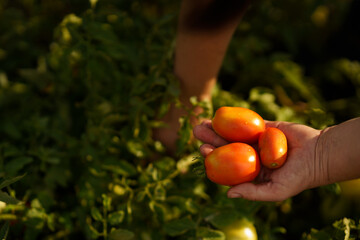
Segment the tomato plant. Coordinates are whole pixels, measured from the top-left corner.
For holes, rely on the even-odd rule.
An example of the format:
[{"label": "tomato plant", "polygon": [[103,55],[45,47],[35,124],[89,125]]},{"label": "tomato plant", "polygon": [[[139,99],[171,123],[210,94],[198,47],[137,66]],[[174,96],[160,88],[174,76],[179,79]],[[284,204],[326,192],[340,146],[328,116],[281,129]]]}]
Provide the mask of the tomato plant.
[{"label": "tomato plant", "polygon": [[[184,110],[190,114],[181,118],[179,154],[175,156],[167,154],[163,145],[152,137],[152,129],[164,125],[160,120],[171,104],[179,101],[179,81],[174,75],[174,57],[180,1],[94,0],[5,1],[0,1],[0,215],[0,238],[33,240],[40,239],[120,239],[139,240],[224,239],[222,227],[242,217],[253,219],[259,239],[301,239],[304,232],[317,239],[345,239],[338,233],[350,232],[349,239],[358,237],[358,220],[338,222],[335,234],[325,234],[332,219],[324,220],[323,210],[318,207],[324,199],[339,197],[332,192],[321,188],[307,191],[284,203],[268,203],[226,198],[227,187],[208,181],[192,172],[194,160],[198,153],[198,146],[190,141],[192,127],[188,118],[195,115],[190,108]],[[358,39],[358,31],[353,31],[359,16],[358,1],[306,1],[270,0],[258,2],[253,1],[251,9],[244,17],[232,38],[218,80],[211,103],[215,109],[225,106],[253,109],[265,119],[290,121],[306,124],[319,129],[359,115],[359,45],[350,39]],[[360,212],[358,201],[354,200],[348,212],[340,211],[340,215],[358,219]],[[357,189],[350,187],[348,191],[355,193]]]},{"label": "tomato plant", "polygon": [[250,144],[257,142],[260,135],[265,129],[265,124],[263,119],[260,115],[253,111],[249,109],[240,107],[220,107],[216,112],[212,120],[212,124],[214,131],[225,139],[231,142],[242,142]]},{"label": "tomato plant", "polygon": [[254,148],[247,144],[243,143],[231,143],[217,148],[206,157],[205,162],[205,166],[207,177],[212,181],[219,184],[231,186],[250,181],[254,180],[258,174],[260,170],[260,163],[258,155]]},{"label": "tomato plant", "polygon": [[279,128],[269,127],[260,135],[258,144],[259,148],[259,152],[261,163],[265,166],[269,168],[278,168],[282,166],[285,162],[287,158],[287,149],[288,149],[286,136]]}]

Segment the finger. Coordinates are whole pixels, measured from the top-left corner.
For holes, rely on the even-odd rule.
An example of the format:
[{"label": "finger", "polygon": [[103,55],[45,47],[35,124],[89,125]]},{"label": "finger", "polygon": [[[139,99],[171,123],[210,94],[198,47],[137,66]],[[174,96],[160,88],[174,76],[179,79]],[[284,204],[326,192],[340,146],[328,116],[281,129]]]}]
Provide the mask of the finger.
[{"label": "finger", "polygon": [[201,124],[194,127],[193,132],[194,136],[201,141],[212,145],[216,147],[219,147],[224,145],[228,143],[227,141],[222,138],[218,135],[211,129],[205,124]]},{"label": "finger", "polygon": [[209,144],[204,144],[200,146],[200,153],[203,154],[201,155],[205,157],[209,154],[215,149],[215,147]]},{"label": "finger", "polygon": [[288,138],[288,135],[292,133],[296,128],[296,127],[300,125],[301,124],[289,122],[283,121],[269,121],[265,120],[265,124],[266,128],[271,127],[277,128],[283,132]]},{"label": "finger", "polygon": [[213,129],[212,126],[212,121],[208,119],[207,119],[203,121],[202,120],[201,125],[203,125],[209,128],[209,129]]},{"label": "finger", "polygon": [[289,122],[283,121],[271,121],[265,120],[265,124],[266,128],[269,127],[274,127],[279,129],[283,131],[284,132],[288,131],[288,130],[297,128],[299,126],[305,126],[298,123]]},{"label": "finger", "polygon": [[280,122],[281,121],[274,121],[264,120],[266,128],[271,127],[279,128]]},{"label": "finger", "polygon": [[273,182],[266,182],[264,183],[259,184],[249,183],[243,183],[233,187],[229,189],[227,194],[229,198],[242,198],[254,201],[281,201],[291,197],[286,194],[286,191],[283,191],[274,185]]}]

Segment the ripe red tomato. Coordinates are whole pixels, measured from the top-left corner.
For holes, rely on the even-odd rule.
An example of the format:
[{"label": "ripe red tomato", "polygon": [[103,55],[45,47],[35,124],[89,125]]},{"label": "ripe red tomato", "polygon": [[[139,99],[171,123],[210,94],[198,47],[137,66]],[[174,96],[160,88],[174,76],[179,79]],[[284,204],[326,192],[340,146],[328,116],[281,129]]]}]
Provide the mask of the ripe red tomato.
[{"label": "ripe red tomato", "polygon": [[242,142],[250,144],[256,143],[260,135],[265,129],[265,124],[263,118],[258,114],[252,110],[240,107],[220,107],[216,112],[214,117],[212,121],[212,126],[215,132],[222,137],[227,140],[231,142]]},{"label": "ripe red tomato", "polygon": [[269,168],[278,168],[282,166],[285,162],[287,157],[287,140],[285,134],[281,130],[277,128],[269,127],[260,135],[259,140],[259,148],[261,163],[265,166]]},{"label": "ripe red tomato", "polygon": [[212,181],[218,184],[230,186],[236,185],[242,183],[251,181],[255,179],[258,174],[260,170],[260,162],[259,157],[257,153],[254,148],[247,144],[243,143],[231,143],[215,149],[206,157],[205,162],[205,166],[207,177]]}]

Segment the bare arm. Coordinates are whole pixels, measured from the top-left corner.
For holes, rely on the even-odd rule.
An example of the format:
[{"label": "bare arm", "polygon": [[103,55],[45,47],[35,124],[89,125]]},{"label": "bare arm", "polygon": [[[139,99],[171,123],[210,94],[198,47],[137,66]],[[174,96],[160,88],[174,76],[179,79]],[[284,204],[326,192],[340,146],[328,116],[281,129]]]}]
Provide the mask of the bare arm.
[{"label": "bare arm", "polygon": [[196,96],[202,100],[209,100],[214,85],[225,54],[229,43],[236,28],[248,5],[249,0],[232,0],[228,1],[212,0],[183,0],[181,6],[179,22],[175,58],[175,74],[180,80],[182,92],[182,99],[185,103],[190,96]]},{"label": "bare arm", "polygon": [[360,118],[356,118],[325,129],[320,136],[317,144],[316,153],[316,162],[320,164],[315,166],[321,174],[313,181],[319,185],[360,178]]},{"label": "bare arm", "polygon": [[[237,26],[247,7],[250,0],[183,0],[181,6],[176,39],[175,60],[174,72],[180,83],[181,92],[180,101],[185,105],[190,107],[189,97],[196,96],[199,100],[210,101],[212,90],[216,82],[218,73],[231,38]],[[154,138],[162,142],[171,153],[175,152],[176,146],[177,132],[180,127],[179,118],[187,113],[183,110],[172,106],[166,116],[162,120],[169,126],[165,128],[154,129]],[[198,114],[202,112],[202,108],[196,108],[194,113]],[[196,118],[192,118],[192,125],[196,124]]]}]

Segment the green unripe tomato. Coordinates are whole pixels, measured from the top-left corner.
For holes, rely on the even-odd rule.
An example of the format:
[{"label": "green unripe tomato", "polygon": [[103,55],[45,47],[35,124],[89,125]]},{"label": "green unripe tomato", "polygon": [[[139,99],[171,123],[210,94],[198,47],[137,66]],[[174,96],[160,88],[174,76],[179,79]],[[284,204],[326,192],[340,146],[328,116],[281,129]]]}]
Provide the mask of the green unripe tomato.
[{"label": "green unripe tomato", "polygon": [[244,218],[239,220],[238,220],[233,223],[230,225],[220,230],[225,233],[226,239],[227,240],[257,240],[258,238],[257,233],[255,227],[252,222]]}]

